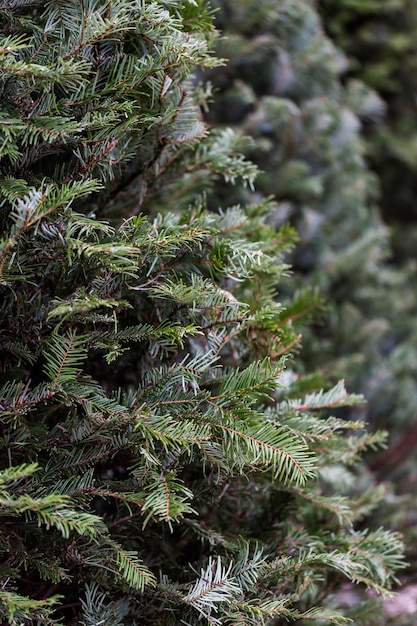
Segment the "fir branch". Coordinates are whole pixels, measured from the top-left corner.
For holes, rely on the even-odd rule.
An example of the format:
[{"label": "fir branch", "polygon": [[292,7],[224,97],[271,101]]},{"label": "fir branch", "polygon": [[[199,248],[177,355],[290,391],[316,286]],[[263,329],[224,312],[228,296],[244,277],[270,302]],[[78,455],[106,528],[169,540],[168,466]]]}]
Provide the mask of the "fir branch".
[{"label": "fir branch", "polygon": [[184,514],[197,513],[190,505],[188,501],[193,498],[193,494],[178,478],[171,474],[167,473],[158,475],[153,473],[148,477],[149,485],[142,506],[142,510],[146,515],[143,522],[144,529],[152,518],[166,522],[171,530],[173,530],[172,522],[177,522],[184,517]]},{"label": "fir branch", "polygon": [[82,336],[77,336],[74,331],[68,331],[65,335],[61,336],[57,334],[52,335],[50,343],[44,351],[45,362],[45,372],[52,384],[50,389],[54,390],[57,386],[63,383],[72,381],[77,378],[82,364],[87,355],[86,344],[86,339]]},{"label": "fir branch", "polygon": [[3,515],[17,516],[23,513],[30,513],[37,519],[38,525],[44,525],[46,529],[53,527],[60,531],[64,538],[69,538],[71,533],[76,533],[80,535],[87,535],[91,537],[95,536],[102,525],[101,519],[94,515],[86,513],[70,508],[71,500],[68,496],[52,494],[39,498],[33,498],[26,494],[20,495],[15,498],[10,497],[7,492],[3,491],[0,494],[0,507]]},{"label": "fir branch", "polygon": [[340,380],[333,388],[327,391],[321,390],[308,395],[302,400],[291,400],[282,404],[282,406],[292,407],[300,411],[316,409],[322,409],[335,408],[348,405],[355,405],[364,401],[363,396],[355,394],[348,394],[346,390],[344,381]]},{"label": "fir branch", "polygon": [[10,626],[17,626],[23,622],[20,620],[25,620],[28,614],[33,616],[33,618],[39,624],[50,626],[52,623],[48,616],[62,597],[58,595],[42,600],[31,599],[21,595],[14,591],[8,591],[5,589],[0,589],[0,615],[9,620]]},{"label": "fir branch", "polygon": [[248,402],[268,397],[279,385],[279,377],[283,370],[283,361],[273,365],[268,357],[261,362],[256,362],[251,364],[244,370],[235,369],[230,375],[224,377],[219,388],[219,394],[212,399],[221,406],[231,406],[242,397]]},{"label": "fir branch", "polygon": [[[210,618],[212,612],[218,612],[218,603],[229,602],[242,591],[231,575],[232,563],[226,568],[223,564],[220,557],[216,559],[209,559],[206,569],[201,569],[200,576],[194,584],[189,589],[188,593],[181,599],[184,603],[189,604],[199,612],[203,617]],[[213,623],[222,623],[218,620],[214,620]]]},{"label": "fir branch", "polygon": [[[298,438],[289,435],[273,425],[260,422],[250,426],[232,427],[225,424],[217,423],[217,427],[229,435],[230,441],[247,451],[246,463],[255,467],[260,465],[266,468],[271,468],[275,478],[287,483],[293,482],[297,485],[303,484],[314,475],[315,463],[314,455],[310,451]],[[225,444],[230,454],[230,445],[226,440]]]},{"label": "fir branch", "polygon": [[125,550],[116,542],[106,536],[102,535],[103,542],[107,549],[108,553],[107,555],[92,554],[86,558],[86,564],[107,570],[115,574],[119,573],[123,578],[127,585],[143,593],[146,586],[153,587],[156,585],[156,579],[154,575],[143,563],[138,557],[137,551],[129,550]]}]

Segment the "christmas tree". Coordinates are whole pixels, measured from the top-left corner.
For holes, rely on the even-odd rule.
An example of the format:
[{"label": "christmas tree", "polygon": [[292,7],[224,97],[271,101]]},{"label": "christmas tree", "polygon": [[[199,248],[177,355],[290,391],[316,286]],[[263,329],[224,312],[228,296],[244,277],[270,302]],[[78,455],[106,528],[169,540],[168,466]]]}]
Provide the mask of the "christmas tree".
[{"label": "christmas tree", "polygon": [[[243,155],[245,140],[228,129],[209,131],[201,117],[212,94],[196,77],[197,69],[213,70],[220,62],[210,52],[215,35],[210,7],[198,1],[84,0],[16,0],[0,4],[1,34],[0,282],[1,556],[0,616],[3,624],[131,625],[138,624],[280,624],[292,619],[300,622],[365,623],[367,614],[378,615],[378,601],[371,598],[359,606],[346,607],[337,592],[346,580],[381,593],[388,592],[403,561],[400,535],[383,529],[368,529],[362,521],[384,495],[383,487],[362,476],[361,452],[384,441],[384,433],[367,434],[361,421],[345,421],[337,408],[357,405],[363,398],[348,394],[342,381],[322,389],[322,378],[309,374],[297,354],[302,323],[321,303],[309,284],[289,287],[287,256],[296,238],[292,227],[275,223],[281,205],[254,190],[255,167]],[[248,203],[233,204],[245,189],[251,190]],[[277,289],[283,278],[288,282],[279,297]]]}]

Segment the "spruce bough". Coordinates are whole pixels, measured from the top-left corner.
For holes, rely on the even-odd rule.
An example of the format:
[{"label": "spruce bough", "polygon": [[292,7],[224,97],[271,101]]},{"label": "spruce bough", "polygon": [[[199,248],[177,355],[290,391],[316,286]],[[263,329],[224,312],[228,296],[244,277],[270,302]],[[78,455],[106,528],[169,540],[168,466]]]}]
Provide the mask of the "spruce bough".
[{"label": "spruce bough", "polygon": [[329,595],[347,578],[382,592],[390,588],[401,565],[401,540],[395,533],[358,529],[357,524],[383,495],[373,484],[356,499],[354,486],[361,449],[380,442],[384,435],[354,434],[364,426],[331,416],[332,410],[361,400],[346,393],[343,382],[326,391],[317,390],[317,377],[298,377],[291,353],[299,344],[299,319],[320,306],[317,296],[308,289],[282,304],[277,301],[278,278],[288,270],[284,256],[296,237],[288,226],[276,232],[266,219],[275,206],[270,200],[208,211],[202,190],[220,179],[253,183],[255,168],[237,153],[240,140],[227,130],[208,134],[198,114],[210,93],[191,79],[196,67],[218,63],[209,53],[213,33],[209,9],[202,2],[78,1],[16,2],[0,3],[1,158],[0,163],[1,236],[0,245],[0,406],[1,412],[0,533],[1,567],[0,614],[4,624],[279,624],[288,619],[348,623],[349,617]]}]

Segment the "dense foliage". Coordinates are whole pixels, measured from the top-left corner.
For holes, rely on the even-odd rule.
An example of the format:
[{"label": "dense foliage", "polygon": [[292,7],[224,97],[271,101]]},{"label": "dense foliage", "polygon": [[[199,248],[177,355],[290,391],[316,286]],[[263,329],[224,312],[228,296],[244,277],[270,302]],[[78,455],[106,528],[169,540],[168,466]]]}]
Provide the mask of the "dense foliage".
[{"label": "dense foliage", "polygon": [[[191,78],[197,67],[213,68],[218,63],[208,52],[214,35],[206,3],[193,1],[89,0],[16,0],[0,3],[0,131],[2,135],[0,162],[1,239],[0,244],[0,408],[1,412],[0,531],[1,570],[0,613],[2,624],[72,624],[113,626],[119,624],[282,624],[288,619],[361,624],[378,615],[378,600],[370,599],[349,609],[336,593],[346,579],[381,592],[389,590],[402,563],[400,536],[383,529],[367,529],[362,520],[385,495],[360,463],[360,453],[384,440],[384,433],[368,434],[362,423],[333,416],[338,407],[360,404],[362,398],[347,394],[342,381],[323,391],[321,377],[306,374],[294,354],[300,342],[300,322],[320,306],[313,290],[287,287],[279,299],[276,286],[287,274],[286,254],[296,238],[291,227],[275,224],[281,206],[253,191],[254,167],[239,153],[245,142],[227,128],[209,133],[200,117],[211,92]],[[232,202],[246,183],[250,200],[241,206]]]},{"label": "dense foliage", "polygon": [[[254,139],[246,154],[264,170],[257,180],[257,190],[275,194],[278,204],[271,221],[278,226],[288,219],[295,225],[301,239],[291,258],[295,272],[288,283],[281,282],[281,290],[308,282],[319,287],[329,306],[324,323],[303,336],[302,366],[321,369],[328,376],[346,375],[355,391],[364,393],[368,403],[351,411],[351,419],[364,418],[373,428],[386,427],[390,432],[390,448],[376,458],[368,458],[368,464],[377,475],[391,482],[392,493],[372,516],[373,525],[390,522],[406,533],[411,568],[407,577],[412,583],[415,570],[415,482],[414,451],[416,439],[415,412],[416,337],[415,258],[415,233],[409,223],[392,242],[391,233],[382,220],[380,207],[390,205],[390,219],[398,217],[395,199],[409,192],[401,176],[408,171],[397,161],[398,170],[391,169],[390,151],[378,145],[379,138],[389,136],[412,143],[411,125],[416,123],[412,113],[413,74],[411,69],[413,38],[408,37],[407,65],[402,58],[403,72],[393,71],[391,98],[380,84],[368,80],[364,71],[371,68],[377,56],[368,55],[355,36],[366,32],[384,47],[391,69],[402,64],[397,53],[390,56],[389,47],[394,41],[382,35],[388,29],[396,30],[407,14],[409,3],[345,2],[311,2],[288,0],[279,4],[249,0],[235,4],[223,0],[218,2],[217,23],[227,36],[216,44],[219,53],[231,59],[228,65],[208,72],[217,96],[209,114],[210,122],[219,126],[232,125]],[[384,176],[384,167],[399,175],[386,196],[385,189],[392,179]],[[400,129],[395,126],[391,110],[394,101],[403,124]],[[374,159],[372,172],[366,161],[377,152],[381,170]],[[349,57],[334,45],[342,43]],[[385,31],[374,26],[385,21]],[[399,265],[398,258],[408,257],[408,261]],[[412,29],[413,13],[406,29]],[[353,65],[362,52],[361,64]],[[368,87],[379,87],[380,95]],[[324,27],[336,38],[330,39]],[[369,85],[359,81],[358,77],[366,79]]]},{"label": "dense foliage", "polygon": [[253,143],[247,152],[263,171],[257,180],[257,189],[276,196],[278,204],[273,220],[278,225],[290,219],[296,227],[300,240],[292,259],[296,275],[291,278],[292,284],[309,282],[319,287],[329,306],[327,322],[304,339],[303,363],[322,368],[333,376],[346,375],[355,389],[363,393],[368,401],[361,413],[374,427],[389,426],[403,428],[414,420],[414,381],[417,361],[414,341],[416,302],[411,286],[414,274],[413,264],[399,269],[390,262],[391,244],[388,231],[378,211],[378,180],[367,166],[362,131],[367,122],[379,123],[384,107],[381,97],[356,80],[345,81],[346,59],[325,34],[315,4],[297,0],[287,0],[277,9],[269,2],[248,0],[232,8],[229,3],[219,2],[218,24],[228,36],[218,43],[218,52],[230,58],[230,64],[208,73],[218,93],[210,114],[210,121],[220,126],[231,124],[253,137]]},{"label": "dense foliage", "polygon": [[374,89],[383,97],[385,108],[383,119],[376,125],[370,124],[366,129],[368,155],[373,168],[378,172],[382,188],[380,203],[385,218],[391,222],[399,221],[414,222],[417,217],[416,158],[417,114],[417,69],[416,58],[417,6],[408,0],[392,0],[382,3],[377,0],[342,0],[336,3],[329,0],[320,0],[318,3],[324,26],[338,46],[345,51],[348,61],[347,73],[349,77],[361,80]]}]

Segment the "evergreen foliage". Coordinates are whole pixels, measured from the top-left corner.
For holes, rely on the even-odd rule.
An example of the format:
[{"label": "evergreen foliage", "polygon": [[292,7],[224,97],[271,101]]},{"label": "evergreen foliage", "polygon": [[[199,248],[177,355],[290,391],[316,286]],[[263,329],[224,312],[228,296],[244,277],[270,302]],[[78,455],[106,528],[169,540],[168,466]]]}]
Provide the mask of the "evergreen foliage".
[{"label": "evergreen foliage", "polygon": [[[288,283],[281,282],[280,291],[307,282],[319,287],[329,306],[324,323],[315,327],[312,334],[304,332],[302,366],[320,369],[328,376],[346,375],[353,389],[364,394],[368,402],[350,412],[351,419],[365,419],[373,429],[384,427],[390,430],[391,444],[387,452],[368,460],[375,474],[394,483],[390,494],[372,518],[372,524],[391,523],[405,532],[412,569],[409,575],[413,581],[415,565],[415,472],[413,452],[416,440],[415,413],[416,332],[415,267],[415,236],[412,226],[400,231],[393,253],[391,233],[381,219],[379,184],[390,185],[389,176],[379,181],[367,166],[367,138],[385,134],[384,117],[392,124],[390,134],[412,141],[410,107],[405,106],[404,99],[412,98],[413,78],[401,90],[397,81],[402,80],[402,71],[414,62],[411,51],[416,41],[409,37],[401,72],[391,73],[395,86],[386,102],[356,78],[375,61],[357,41],[353,24],[363,23],[361,33],[368,33],[367,42],[376,38],[388,57],[388,48],[394,41],[380,34],[406,20],[410,3],[344,2],[310,2],[290,0],[276,4],[267,1],[231,3],[224,0],[218,2],[217,23],[227,36],[216,44],[219,53],[231,59],[227,66],[208,72],[217,96],[208,116],[213,125],[232,125],[253,137],[253,144],[245,151],[263,171],[257,180],[257,190],[276,195],[279,203],[270,221],[278,226],[289,218],[295,224],[301,240],[292,257],[295,274]],[[385,206],[389,205],[391,217],[395,216],[397,197],[403,190],[398,178],[389,195],[381,194]],[[396,128],[389,109],[393,102],[403,102],[402,127]],[[349,61],[324,31],[324,25],[349,54]],[[398,54],[390,58],[390,68],[398,67]],[[376,148],[382,164],[388,150]],[[360,57],[363,64],[352,67],[351,59]],[[410,261],[400,265],[397,257],[411,257]],[[412,11],[406,27],[412,29]],[[386,30],[374,27],[384,21]],[[400,165],[399,176],[407,171]]]},{"label": "evergreen foliage", "polygon": [[[368,530],[361,522],[385,494],[359,464],[362,450],[382,444],[384,433],[368,434],[362,422],[346,421],[332,413],[340,407],[360,404],[361,397],[347,394],[342,381],[323,391],[321,378],[298,375],[294,352],[300,341],[300,323],[321,305],[315,293],[306,288],[279,302],[276,285],[288,272],[286,256],[296,237],[289,226],[274,227],[277,204],[254,195],[245,207],[227,201],[231,181],[252,187],[256,169],[238,152],[243,140],[229,130],[208,133],[200,114],[211,92],[191,79],[196,67],[214,67],[218,62],[209,52],[214,34],[209,7],[198,1],[85,0],[15,1],[1,3],[0,83],[2,150],[0,164],[1,239],[0,244],[1,575],[0,614],[3,624],[75,625],[160,624],[280,624],[289,620],[335,623],[364,623],[370,607],[345,609],[335,593],[346,579],[381,593],[388,592],[403,561],[400,535],[382,529]],[[204,192],[221,187],[226,202],[208,211]]]},{"label": "evergreen foliage", "polygon": [[325,28],[340,48],[344,50],[349,60],[348,75],[351,79],[359,79],[380,93],[385,102],[385,116],[376,126],[371,124],[367,129],[367,153],[373,168],[378,172],[382,186],[381,205],[385,218],[391,222],[400,221],[415,222],[417,216],[416,207],[416,113],[416,95],[417,91],[416,72],[416,46],[417,12],[415,4],[406,0],[390,0],[382,4],[376,0],[342,0],[336,3],[326,0],[321,0],[318,4]]},{"label": "evergreen foliage", "polygon": [[[390,262],[391,248],[390,234],[378,211],[378,181],[366,165],[361,129],[366,122],[379,122],[384,109],[382,98],[357,81],[345,81],[346,59],[325,34],[315,5],[297,0],[287,0],[277,8],[266,0],[256,3],[250,0],[233,7],[227,2],[219,2],[218,25],[228,35],[218,43],[219,53],[232,59],[227,66],[208,73],[218,92],[209,116],[211,122],[220,126],[232,124],[253,138],[253,144],[245,150],[263,171],[257,179],[257,190],[277,197],[278,205],[272,220],[278,226],[289,219],[296,226],[300,241],[291,260],[296,273],[291,283],[305,284],[306,274],[311,285],[319,287],[329,306],[325,324],[304,337],[303,362],[313,368],[319,367],[337,378],[346,374],[354,390],[363,393],[369,402],[352,416],[364,418],[375,427],[403,428],[414,420],[415,324],[416,301],[410,286],[414,276],[414,264],[399,268]],[[262,36],[256,35],[261,23]]]},{"label": "evergreen foliage", "polygon": [[[390,516],[397,528],[405,532],[411,565],[407,577],[409,581],[415,576],[416,558],[414,547],[416,538],[414,518],[415,502],[415,466],[414,453],[416,442],[415,405],[415,366],[417,362],[416,341],[415,253],[416,229],[415,141],[416,135],[416,34],[417,17],[415,3],[398,0],[381,4],[372,0],[366,2],[344,1],[333,3],[322,0],[318,4],[325,28],[344,51],[348,60],[346,75],[350,81],[360,79],[378,91],[383,98],[384,114],[375,123],[365,120],[363,131],[367,157],[374,171],[378,174],[381,188],[379,203],[383,217],[390,225],[392,249],[391,262],[396,271],[397,285],[391,284],[388,297],[390,313],[386,313],[388,333],[384,346],[386,355],[382,363],[375,364],[374,371],[379,371],[382,385],[373,385],[375,413],[380,424],[383,420],[392,433],[392,444],[385,454],[373,461],[372,466],[384,479],[388,478],[395,483],[397,495],[394,508],[386,504],[382,512],[386,520]],[[414,615],[408,619],[394,614],[395,624],[414,624],[417,612],[414,605]]]}]

